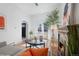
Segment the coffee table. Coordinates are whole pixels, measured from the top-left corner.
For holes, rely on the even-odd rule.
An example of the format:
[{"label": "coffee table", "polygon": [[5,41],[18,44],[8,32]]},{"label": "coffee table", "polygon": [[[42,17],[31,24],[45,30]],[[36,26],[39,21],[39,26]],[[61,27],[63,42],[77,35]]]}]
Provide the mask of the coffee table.
[{"label": "coffee table", "polygon": [[37,47],[38,49],[37,45],[38,46],[44,45],[42,46],[45,47],[45,42],[28,42],[29,45],[30,43],[30,49],[33,45],[33,47]]}]

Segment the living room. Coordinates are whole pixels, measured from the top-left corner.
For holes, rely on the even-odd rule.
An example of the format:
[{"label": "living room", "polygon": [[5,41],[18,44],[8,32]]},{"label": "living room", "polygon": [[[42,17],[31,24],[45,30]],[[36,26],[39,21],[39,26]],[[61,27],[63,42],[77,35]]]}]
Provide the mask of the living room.
[{"label": "living room", "polygon": [[[37,55],[37,54],[40,50],[46,53],[46,54],[43,55],[46,56],[60,56],[65,55],[63,56],[67,55],[67,39],[68,41],[67,34],[67,30],[64,28],[67,28],[68,23],[70,22],[70,24],[78,24],[79,21],[77,20],[78,18],[78,8],[79,4],[62,3],[0,3],[0,21],[1,19],[0,24],[1,22],[0,27],[1,25],[0,30],[0,42],[1,42],[5,43],[0,45],[4,45],[3,46],[7,44],[8,45],[13,45],[9,47],[6,47],[4,48],[5,50],[2,49],[1,52],[3,54],[0,54],[1,55],[9,55],[11,54],[11,56],[16,56],[16,53],[13,53],[14,51],[18,53],[23,52],[26,48],[26,50],[31,48],[36,49],[37,47],[38,51],[38,52],[36,52],[34,49],[33,52],[35,51],[36,55],[39,56],[38,55],[41,56],[40,54]],[[51,18],[49,17],[53,15],[54,16],[56,16],[52,19],[56,19],[58,21],[56,22],[55,20],[55,24],[53,20],[52,22],[53,22],[52,24],[49,20],[49,24],[44,22],[47,22],[49,18],[50,20]],[[58,50],[60,50],[59,44],[61,41],[62,49],[62,53]],[[43,42],[39,43],[34,43],[34,42],[39,41],[39,40]],[[44,27],[44,23],[47,25],[49,25],[48,27]],[[75,11],[72,10],[74,7],[75,4]],[[2,52],[2,51],[3,50],[4,51],[9,51],[7,52]],[[16,45],[17,48],[13,49]],[[43,49],[46,48],[46,51]],[[73,16],[75,15],[77,14],[77,16]],[[32,42],[28,42],[28,41],[32,41]],[[75,18],[76,20],[76,21],[74,20]],[[59,34],[60,32],[61,36]],[[18,50],[20,52],[17,52]],[[19,55],[22,56],[22,54]],[[71,11],[71,16],[70,14]],[[56,13],[55,15],[53,14]],[[70,16],[70,21],[69,19]],[[10,51],[11,48],[11,52]],[[17,51],[15,51],[16,49]],[[6,49],[7,48],[9,49]],[[27,54],[26,55],[27,57]]]},{"label": "living room", "polygon": [[[39,3],[38,5],[35,3],[24,3],[26,4],[21,3],[17,4],[19,3],[12,3],[14,4],[8,3],[2,3],[4,4],[0,4],[0,10],[1,8],[0,13],[0,15],[4,17],[5,24],[3,25],[5,25],[4,28],[3,27],[0,31],[0,40],[1,38],[0,42],[6,41],[8,45],[13,45],[20,44],[23,40],[30,39],[31,39],[30,36],[29,32],[32,31],[33,33],[32,38],[36,36],[38,39],[39,37],[37,36],[42,35],[43,37],[44,35],[44,31],[41,32],[41,35],[40,32],[38,32],[38,26],[39,28],[40,24],[43,24],[47,18],[48,16],[51,12],[52,11],[56,9],[56,8],[60,11],[59,15],[60,13],[60,16],[63,14],[61,13],[63,10],[61,12],[62,5],[63,4],[57,3],[58,4],[52,3],[44,3],[46,4],[42,3]],[[27,25],[26,30],[26,34],[25,32],[26,37],[24,38],[22,38],[22,23],[26,23]],[[49,31],[49,36],[47,33],[48,38],[47,36],[47,40],[49,38],[48,42],[49,40],[50,42],[51,37],[51,33]],[[50,43],[46,44],[49,45],[50,45]],[[61,18],[62,17],[59,17],[60,20]],[[42,27],[43,29],[43,26]]]}]

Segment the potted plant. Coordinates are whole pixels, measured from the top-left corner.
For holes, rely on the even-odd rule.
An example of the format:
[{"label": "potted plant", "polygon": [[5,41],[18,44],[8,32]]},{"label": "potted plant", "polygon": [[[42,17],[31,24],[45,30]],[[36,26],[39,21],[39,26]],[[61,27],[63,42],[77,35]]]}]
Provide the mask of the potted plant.
[{"label": "potted plant", "polygon": [[32,38],[33,32],[31,31],[28,33],[30,34],[30,38]]},{"label": "potted plant", "polygon": [[58,24],[57,25],[59,24],[59,14],[58,16],[59,10],[55,9],[56,10],[52,11],[50,15],[49,15],[47,19],[44,23],[44,26],[45,24],[48,28],[52,25]]},{"label": "potted plant", "polygon": [[59,21],[59,17],[58,13],[59,15],[59,10],[55,9],[56,10],[53,10],[44,23],[44,25],[48,27],[49,28],[53,25],[55,25],[56,24],[58,28]]},{"label": "potted plant", "polygon": [[[58,28],[59,22],[59,17],[58,13],[59,15],[59,10],[55,9],[56,10],[53,10],[44,23],[44,25],[48,27],[49,28],[54,26],[51,25],[57,25]],[[52,37],[54,38],[53,28],[52,31]],[[53,51],[52,50],[52,52],[53,52]]]}]

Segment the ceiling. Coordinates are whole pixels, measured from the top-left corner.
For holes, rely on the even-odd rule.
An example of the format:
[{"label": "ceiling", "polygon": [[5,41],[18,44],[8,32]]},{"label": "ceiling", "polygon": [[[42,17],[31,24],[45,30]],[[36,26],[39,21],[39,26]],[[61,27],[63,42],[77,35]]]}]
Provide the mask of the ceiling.
[{"label": "ceiling", "polygon": [[35,5],[35,3],[0,3],[0,14],[1,12],[8,13],[16,13],[14,12],[18,13],[17,12],[21,14],[32,15],[42,13],[48,12],[53,10],[51,9],[60,8],[61,4],[59,3],[38,3],[38,6]]}]

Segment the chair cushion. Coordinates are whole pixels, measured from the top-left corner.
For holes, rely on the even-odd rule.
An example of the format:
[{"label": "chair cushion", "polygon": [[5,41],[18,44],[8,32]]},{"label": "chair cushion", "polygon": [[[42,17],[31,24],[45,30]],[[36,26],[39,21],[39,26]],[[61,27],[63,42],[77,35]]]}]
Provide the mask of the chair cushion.
[{"label": "chair cushion", "polygon": [[30,50],[33,56],[47,56],[48,54],[48,48],[31,48],[31,50]]},{"label": "chair cushion", "polygon": [[29,51],[25,51],[19,54],[19,56],[32,56],[31,52],[28,50]]}]

